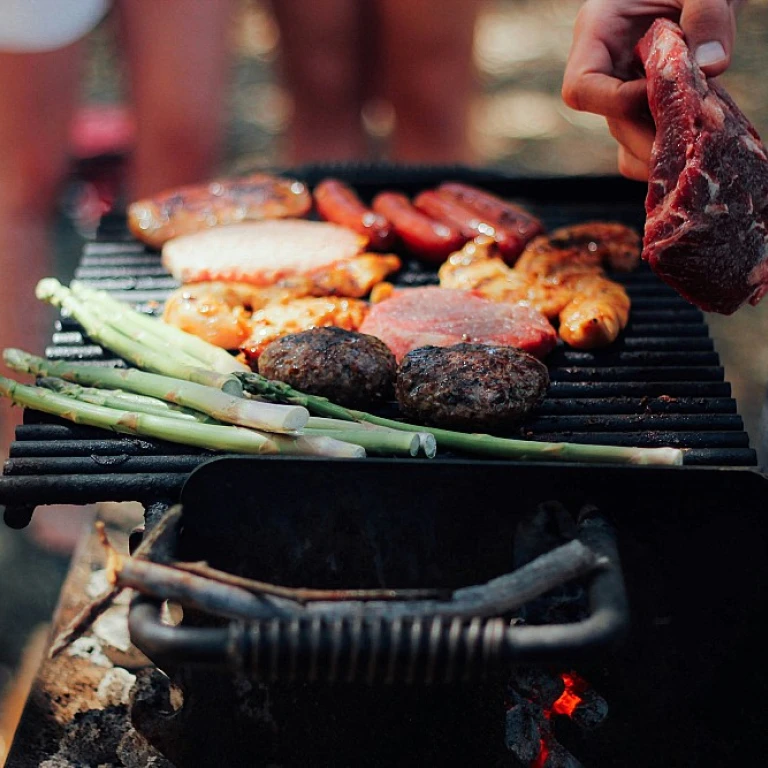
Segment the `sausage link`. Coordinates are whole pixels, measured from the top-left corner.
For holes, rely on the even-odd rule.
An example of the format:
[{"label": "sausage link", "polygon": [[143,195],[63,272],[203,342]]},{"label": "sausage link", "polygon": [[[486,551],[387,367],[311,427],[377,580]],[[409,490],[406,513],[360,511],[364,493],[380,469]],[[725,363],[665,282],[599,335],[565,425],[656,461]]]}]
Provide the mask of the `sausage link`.
[{"label": "sausage link", "polygon": [[521,251],[520,240],[516,233],[511,236],[508,230],[493,222],[491,218],[461,202],[453,194],[438,189],[422,192],[413,203],[426,214],[449,225],[459,228],[462,233],[470,239],[480,236],[488,236],[493,238],[497,250],[505,261],[516,259]]},{"label": "sausage link", "polygon": [[314,198],[317,211],[324,220],[343,226],[367,237],[369,241],[368,246],[373,250],[383,251],[391,248],[395,240],[395,232],[391,224],[384,216],[376,213],[363,203],[352,188],[337,179],[325,179],[317,185],[314,191]]},{"label": "sausage link", "polygon": [[427,190],[422,192],[414,199],[413,203],[416,208],[429,217],[459,230],[464,237],[471,239],[481,234],[488,234],[492,236],[493,232],[489,231],[489,226],[480,219],[477,212],[464,205],[451,196],[442,194],[435,190]]},{"label": "sausage link", "polygon": [[496,230],[497,246],[502,257],[508,264],[513,264],[530,240],[545,231],[541,221],[524,209],[483,190],[456,181],[441,184],[437,191],[451,197],[465,206],[475,211],[477,215]]},{"label": "sausage link", "polygon": [[452,253],[460,248],[469,238],[463,235],[457,228],[431,218],[413,206],[406,195],[394,192],[382,192],[373,199],[373,210],[388,219],[392,224],[397,234],[409,250],[418,257],[431,263],[441,263]]}]

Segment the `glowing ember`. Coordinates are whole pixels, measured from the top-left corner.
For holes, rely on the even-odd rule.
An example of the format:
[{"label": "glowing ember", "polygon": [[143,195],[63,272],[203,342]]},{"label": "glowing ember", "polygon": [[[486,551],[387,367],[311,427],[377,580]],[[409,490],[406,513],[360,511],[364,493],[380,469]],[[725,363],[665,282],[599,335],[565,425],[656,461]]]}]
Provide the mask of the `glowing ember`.
[{"label": "glowing ember", "polygon": [[536,759],[530,764],[530,768],[544,768],[549,754],[549,748],[545,739],[540,739],[540,745],[539,752]]},{"label": "glowing ember", "polygon": [[554,703],[550,713],[572,716],[573,712],[583,699],[580,694],[585,688],[586,684],[584,680],[572,673],[563,673],[562,678],[565,685],[565,689],[563,693]]},{"label": "glowing ember", "polygon": [[[543,712],[544,716],[548,721],[553,714],[564,715],[570,717],[583,699],[581,695],[588,686],[585,680],[574,673],[562,673],[561,677],[565,686],[563,693],[554,703],[550,709]],[[530,764],[530,768],[543,768],[546,764],[550,751],[548,743],[552,736],[548,729],[545,729],[543,737],[540,742],[539,752],[536,759]]]}]

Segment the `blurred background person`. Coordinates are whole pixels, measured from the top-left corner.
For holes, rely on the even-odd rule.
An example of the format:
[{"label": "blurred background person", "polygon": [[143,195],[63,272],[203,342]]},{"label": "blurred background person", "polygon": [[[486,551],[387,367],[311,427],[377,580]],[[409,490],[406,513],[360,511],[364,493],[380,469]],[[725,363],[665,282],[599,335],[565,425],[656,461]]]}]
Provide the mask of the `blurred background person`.
[{"label": "blurred background person", "polygon": [[483,0],[314,0],[272,0],[271,7],[279,29],[278,73],[291,99],[292,114],[285,139],[285,156],[290,163],[371,159],[371,140],[364,126],[364,118],[393,122],[392,135],[384,154],[388,160],[419,163],[467,162],[475,159],[469,140],[468,119],[477,84],[473,50],[476,22]]},{"label": "blurred background person", "polygon": [[[50,331],[50,317],[33,298],[36,281],[52,272],[51,229],[56,205],[71,167],[70,129],[80,102],[85,49],[84,38],[109,9],[109,0],[4,0],[0,7],[0,348],[15,346],[40,352]],[[171,186],[208,179],[218,167],[224,134],[224,107],[230,76],[230,0],[116,0],[113,7],[120,51],[124,64],[135,133],[127,182],[129,197],[143,196]],[[0,408],[0,454],[5,455],[16,419],[4,402]]]}]

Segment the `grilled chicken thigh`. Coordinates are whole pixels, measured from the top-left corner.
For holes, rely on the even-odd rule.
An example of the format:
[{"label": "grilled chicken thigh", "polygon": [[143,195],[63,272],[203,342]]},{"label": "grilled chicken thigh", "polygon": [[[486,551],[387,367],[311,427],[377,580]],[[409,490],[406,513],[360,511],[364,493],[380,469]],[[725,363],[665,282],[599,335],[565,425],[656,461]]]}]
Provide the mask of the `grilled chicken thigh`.
[{"label": "grilled chicken thigh", "polygon": [[595,223],[555,231],[551,236],[538,238],[527,246],[514,268],[509,267],[493,252],[493,241],[489,238],[478,238],[450,256],[439,272],[440,285],[445,288],[471,290],[493,301],[527,304],[536,308],[552,320],[559,319],[559,335],[571,346],[586,349],[605,345],[615,340],[628,321],[630,302],[624,288],[605,276],[601,265],[606,262],[628,269],[639,259],[639,238],[622,225]]}]

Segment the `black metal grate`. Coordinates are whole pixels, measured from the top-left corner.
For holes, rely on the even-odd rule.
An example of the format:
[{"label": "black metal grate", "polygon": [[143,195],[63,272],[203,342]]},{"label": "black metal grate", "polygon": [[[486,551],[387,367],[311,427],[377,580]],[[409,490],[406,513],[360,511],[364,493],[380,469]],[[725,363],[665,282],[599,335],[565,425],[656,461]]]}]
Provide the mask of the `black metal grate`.
[{"label": "black metal grate", "polygon": [[[702,314],[643,267],[631,274],[613,276],[625,285],[633,302],[629,326],[613,346],[590,353],[559,346],[547,360],[552,381],[547,399],[525,425],[524,434],[531,439],[634,446],[674,446],[686,449],[685,465],[754,466],[757,462]],[[89,501],[105,498],[105,481],[110,500],[175,498],[189,472],[212,454],[181,446],[114,435],[95,429],[76,426],[27,410],[24,425],[18,429],[0,485],[0,502],[25,505]],[[591,219],[617,220],[642,228],[642,188],[616,179],[543,179],[523,181],[491,176],[473,180],[510,197],[518,197],[544,219],[548,228]],[[176,284],[161,265],[159,256],[131,239],[122,217],[108,217],[103,223],[96,241],[86,244],[75,278],[150,312],[156,311]],[[61,317],[45,354],[51,359],[74,359],[107,365],[124,364],[85,337],[73,320]],[[362,195],[384,185],[411,191],[457,173],[428,175],[403,182],[394,170],[390,178],[375,179]],[[434,282],[434,274],[414,263],[407,264],[399,282],[412,285]],[[311,168],[301,177],[313,180]]]}]

